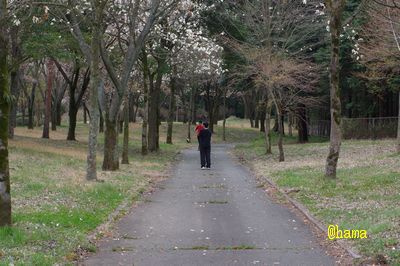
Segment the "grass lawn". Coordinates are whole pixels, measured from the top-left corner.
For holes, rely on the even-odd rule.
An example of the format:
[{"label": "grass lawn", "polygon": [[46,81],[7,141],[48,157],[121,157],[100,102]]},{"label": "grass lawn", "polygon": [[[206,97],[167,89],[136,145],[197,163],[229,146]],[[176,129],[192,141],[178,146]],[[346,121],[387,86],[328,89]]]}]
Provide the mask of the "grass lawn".
[{"label": "grass lawn", "polygon": [[[348,240],[367,260],[378,261],[386,260],[390,265],[400,265],[400,156],[395,153],[395,140],[358,140],[344,141],[340,156],[337,180],[328,180],[323,176],[326,156],[328,151],[328,143],[314,138],[307,144],[295,144],[294,138],[285,138],[285,148],[286,161],[281,163],[277,161],[278,152],[276,144],[273,148],[273,155],[268,156],[264,154],[264,141],[261,137],[248,144],[237,145],[236,153],[252,164],[259,177],[267,176],[283,189],[294,189],[298,193],[291,193],[292,197],[304,204],[316,217],[326,224],[338,224],[340,229],[365,229],[368,233],[368,239]],[[273,140],[276,142],[276,135]]]},{"label": "grass lawn", "polygon": [[[156,179],[162,178],[163,173],[174,160],[175,156],[180,150],[195,144],[186,144],[186,125],[178,123],[174,126],[173,145],[165,144],[166,124],[162,125],[160,129],[161,134],[160,141],[161,151],[144,157],[140,156],[141,142],[141,129],[139,124],[131,125],[130,165],[121,165],[121,169],[116,172],[101,172],[103,135],[99,135],[99,146],[98,159],[99,177],[103,182],[85,182],[86,153],[88,125],[79,124],[77,130],[77,142],[66,142],[67,128],[64,126],[58,128],[56,132],[50,132],[50,140],[41,139],[41,129],[29,130],[17,127],[15,139],[10,141],[10,160],[12,191],[13,217],[14,227],[0,229],[0,265],[52,265],[60,263],[73,265],[81,252],[95,251],[95,247],[87,238],[97,227],[107,221],[110,214],[124,202],[132,203],[140,199],[140,195],[150,187]],[[228,129],[228,140],[236,142],[258,136],[257,130],[236,128]],[[215,143],[221,142],[220,127],[216,127]],[[122,134],[119,141],[122,146]]]}]

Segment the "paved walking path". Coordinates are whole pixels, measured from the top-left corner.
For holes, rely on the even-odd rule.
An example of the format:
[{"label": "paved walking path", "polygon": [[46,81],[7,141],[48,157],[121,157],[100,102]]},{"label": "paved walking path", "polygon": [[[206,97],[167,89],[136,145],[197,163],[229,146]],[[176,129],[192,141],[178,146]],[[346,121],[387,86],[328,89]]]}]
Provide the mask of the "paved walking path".
[{"label": "paved walking path", "polygon": [[228,154],[229,146],[223,145],[214,145],[212,152],[212,170],[200,170],[198,150],[187,150],[183,152],[181,160],[174,169],[173,176],[162,184],[163,188],[152,195],[149,200],[138,207],[120,221],[118,227],[119,238],[102,240],[98,252],[86,261],[85,265],[133,265],[137,266],[180,265],[302,265],[334,265],[334,259],[326,255],[312,235],[311,230],[289,210],[271,201],[262,190],[258,188],[253,176],[243,167],[235,163]]}]

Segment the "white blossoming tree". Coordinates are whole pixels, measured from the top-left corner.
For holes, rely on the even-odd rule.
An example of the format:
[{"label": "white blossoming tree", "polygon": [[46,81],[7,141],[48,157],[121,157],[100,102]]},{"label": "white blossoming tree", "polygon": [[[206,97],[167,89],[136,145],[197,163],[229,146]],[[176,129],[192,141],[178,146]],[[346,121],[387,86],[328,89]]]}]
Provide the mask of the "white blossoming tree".
[{"label": "white blossoming tree", "polygon": [[[117,144],[116,121],[122,101],[126,94],[131,73],[138,59],[149,33],[158,21],[162,21],[176,4],[177,0],[164,1],[156,0],[150,1],[118,1],[114,2],[108,18],[111,23],[108,24],[104,35],[106,37],[101,40],[101,55],[105,67],[115,89],[115,92],[110,100],[110,104],[106,109],[105,121],[106,123],[103,170],[115,170],[119,168],[119,156]],[[119,48],[119,55],[115,59],[111,58],[113,47],[112,43],[114,39]]]}]

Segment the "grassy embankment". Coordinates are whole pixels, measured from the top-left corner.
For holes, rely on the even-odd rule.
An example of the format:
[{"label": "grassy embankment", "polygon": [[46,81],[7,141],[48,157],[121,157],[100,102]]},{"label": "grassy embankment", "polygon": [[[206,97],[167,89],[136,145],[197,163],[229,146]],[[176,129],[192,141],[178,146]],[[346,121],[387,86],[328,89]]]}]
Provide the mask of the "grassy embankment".
[{"label": "grassy embankment", "polygon": [[[160,140],[161,152],[143,157],[140,154],[140,146],[141,130],[139,124],[131,125],[130,165],[121,165],[121,170],[116,172],[101,172],[103,134],[99,135],[99,150],[98,157],[99,177],[103,182],[88,182],[84,180],[85,175],[87,140],[87,125],[79,124],[77,131],[78,142],[69,142],[65,140],[67,131],[67,127],[59,127],[57,132],[50,132],[50,140],[41,139],[41,129],[29,130],[17,127],[15,140],[10,141],[10,160],[12,187],[13,219],[14,224],[12,228],[0,229],[0,265],[53,265],[57,263],[72,264],[80,252],[95,251],[95,246],[87,240],[87,236],[97,227],[107,221],[110,214],[114,212],[116,208],[126,201],[130,203],[140,200],[140,195],[154,184],[156,179],[160,179],[179,151],[191,145],[186,143],[186,127],[180,123],[174,127],[174,145],[165,145],[165,124],[160,128],[161,136]],[[234,141],[243,140],[242,134],[256,136],[258,132],[234,128],[228,131],[228,140]],[[219,133],[215,137],[215,142],[219,142],[221,137]],[[118,143],[122,146],[122,135]],[[217,127],[218,132],[222,131]]]},{"label": "grassy embankment", "polygon": [[[365,229],[368,233],[368,239],[350,240],[350,244],[354,246],[364,257],[373,261],[387,261],[392,265],[400,265],[400,155],[395,153],[395,140],[358,140],[344,141],[340,156],[337,180],[328,180],[323,176],[326,156],[328,149],[328,142],[314,139],[309,144],[296,144],[296,138],[285,138],[286,162],[278,163],[277,156],[278,152],[276,146],[273,147],[273,155],[268,156],[264,154],[264,139],[260,137],[250,143],[241,145],[236,148],[236,152],[252,165],[259,176],[266,176],[272,180],[284,190],[295,191],[300,191],[289,195],[303,204],[319,219],[327,225],[332,224],[338,224],[340,229]],[[276,142],[276,135],[272,141]]]}]

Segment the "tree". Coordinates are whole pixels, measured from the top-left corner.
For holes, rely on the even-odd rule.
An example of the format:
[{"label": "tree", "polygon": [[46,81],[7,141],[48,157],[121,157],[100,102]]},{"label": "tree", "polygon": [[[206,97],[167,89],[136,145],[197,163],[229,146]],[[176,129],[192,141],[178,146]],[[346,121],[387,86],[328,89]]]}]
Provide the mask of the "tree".
[{"label": "tree", "polygon": [[[111,46],[108,50],[104,39],[101,40],[101,56],[106,69],[116,91],[113,95],[110,105],[106,107],[105,123],[106,123],[103,170],[117,170],[119,166],[116,127],[116,120],[123,98],[126,94],[129,80],[134,66],[146,41],[147,36],[156,22],[164,17],[174,5],[177,1],[170,1],[165,4],[162,0],[153,0],[145,5],[140,1],[134,1],[130,2],[125,5],[120,3],[115,5],[119,13],[125,11],[128,19],[127,24],[121,28],[120,23],[124,23],[124,20],[114,20],[115,28],[109,31],[117,30],[116,35],[118,36],[120,51],[122,58],[120,65],[111,59],[110,54]],[[156,88],[162,80],[160,76],[160,71],[157,74]],[[155,122],[149,116],[149,123],[154,123],[158,122],[157,117]],[[138,24],[142,27],[141,33],[137,33]],[[157,99],[160,95],[153,92],[153,98]],[[149,114],[159,113],[149,108]],[[149,150],[153,150],[153,145],[149,144]],[[109,34],[109,38],[114,38],[113,34]],[[152,91],[152,85],[150,82],[150,91]],[[161,6],[161,1],[166,5]],[[149,124],[149,134],[151,131]],[[122,43],[121,40],[127,40]],[[148,14],[145,10],[149,10]]]},{"label": "tree", "polygon": [[362,65],[366,67],[366,71],[359,76],[374,84],[378,84],[374,87],[389,87],[394,91],[398,91],[399,112],[398,117],[397,141],[396,150],[400,154],[400,82],[399,77],[400,72],[399,67],[400,45],[399,41],[400,33],[400,29],[399,25],[400,19],[400,8],[395,2],[385,1],[371,1],[363,13],[367,21],[361,28],[359,33],[360,37],[354,45],[353,55]]},{"label": "tree", "polygon": [[7,27],[4,27],[7,20],[7,0],[0,0],[0,23],[3,25],[0,30],[0,227],[8,225],[11,225],[11,205],[10,182],[8,150],[8,135],[9,111],[11,99],[8,80],[8,63],[7,59],[8,55],[8,48]]},{"label": "tree", "polygon": [[[28,82],[32,84],[32,86],[29,92],[27,88],[27,81],[23,86],[23,91],[25,95],[27,103],[28,111],[28,129],[33,129],[34,127],[34,106],[36,93],[36,89],[38,85],[38,81],[35,79],[30,82]],[[32,72],[36,72],[38,70],[32,70]],[[37,66],[36,69],[38,69]],[[34,75],[37,76],[37,75],[38,74]]]},{"label": "tree", "polygon": [[153,72],[149,67],[148,72],[149,85],[148,90],[148,137],[148,150],[151,152],[155,152],[159,150],[159,127],[160,123],[159,110],[160,98],[162,82],[163,77],[167,72],[168,65],[167,62],[168,56],[167,43],[167,39],[161,38],[158,45],[156,47],[152,52],[152,56],[155,64]]},{"label": "tree", "polygon": [[[243,34],[246,37],[244,41],[226,32],[219,38],[223,41],[224,46],[241,58],[241,63],[236,65],[230,72],[233,80],[239,85],[245,83],[250,90],[243,93],[245,102],[255,104],[244,104],[252,107],[251,114],[248,106],[247,116],[256,118],[258,98],[262,95],[267,103],[266,107],[272,103],[275,108],[277,130],[279,134],[278,144],[279,152],[279,161],[284,161],[283,140],[284,131],[283,124],[285,114],[291,113],[295,114],[300,104],[310,107],[314,106],[319,102],[315,94],[315,89],[319,78],[316,74],[317,67],[312,60],[310,52],[324,41],[321,35],[325,30],[322,22],[324,18],[323,5],[315,1],[308,3],[297,1],[263,1],[259,2],[243,1],[239,3],[230,3],[231,7],[225,7],[228,13],[242,14],[233,18],[240,21],[230,21],[236,25],[240,23]],[[265,130],[266,148],[266,154],[270,153],[270,133]],[[270,114],[266,114],[266,119],[269,120]],[[271,112],[269,106],[265,112]]]},{"label": "tree", "polygon": [[61,63],[56,60],[54,60],[58,70],[62,75],[67,84],[68,88],[69,96],[69,107],[68,111],[69,123],[68,131],[67,140],[74,141],[76,140],[75,131],[76,131],[77,117],[78,110],[82,103],[83,98],[86,92],[90,82],[90,69],[87,67],[85,71],[81,71],[82,67],[78,59],[75,59],[73,65],[69,75],[67,73]]},{"label": "tree", "polygon": [[[90,34],[92,39],[91,40],[90,45],[86,42],[81,29],[77,20],[76,8],[75,7],[77,3],[73,1],[69,4],[73,6],[66,12],[62,13],[66,21],[71,21],[72,27],[71,32],[73,36],[78,42],[80,49],[86,60],[90,65],[91,74],[90,79],[89,88],[90,122],[88,148],[87,165],[86,180],[97,180],[96,158],[97,146],[97,137],[99,129],[99,111],[98,98],[99,90],[103,87],[103,83],[101,79],[100,65],[101,61],[100,54],[100,46],[102,35],[101,28],[102,30],[103,22],[104,10],[107,4],[107,0],[92,0],[90,3],[90,7],[94,14],[92,20],[91,30]],[[82,8],[88,8],[87,6]]]},{"label": "tree", "polygon": [[19,98],[23,84],[23,71],[21,68],[22,65],[30,56],[25,54],[23,45],[25,41],[31,37],[31,26],[32,22],[28,14],[31,12],[31,7],[24,2],[26,1],[8,1],[9,3],[8,7],[11,20],[8,27],[9,39],[9,59],[10,89],[13,100],[10,107],[9,132],[9,137],[14,138],[14,128],[16,128],[18,103]]},{"label": "tree", "polygon": [[[315,106],[319,103],[319,99],[313,95],[318,82],[317,70],[317,66],[311,62],[298,59],[292,59],[277,53],[273,54],[266,49],[256,49],[252,48],[249,50],[243,50],[243,53],[247,55],[250,62],[255,62],[247,68],[248,74],[253,77],[256,84],[260,87],[266,89],[265,93],[267,98],[272,102],[275,107],[276,113],[278,120],[278,128],[279,136],[278,140],[279,156],[279,161],[284,161],[283,140],[283,123],[282,118],[285,113],[292,112],[298,108],[298,105],[303,105],[309,107]],[[269,133],[266,129],[267,150],[269,154]],[[270,112],[269,106],[267,111]]]},{"label": "tree", "polygon": [[144,110],[142,126],[142,146],[141,151],[142,155],[146,155],[148,152],[148,139],[147,135],[148,127],[148,67],[149,69],[148,62],[148,55],[146,50],[144,46],[142,49],[141,59],[140,57],[142,63],[143,81],[143,100]]},{"label": "tree", "polygon": [[[54,73],[54,82],[52,94],[52,104],[51,102],[52,108],[51,120],[52,128],[51,126],[52,131],[56,131],[57,130],[57,126],[61,126],[63,111],[63,101],[68,85],[67,83],[59,72]],[[54,64],[54,59],[53,61],[53,66]]]},{"label": "tree", "polygon": [[339,75],[340,71],[339,57],[340,47],[340,37],[342,29],[342,15],[346,1],[347,0],[326,0],[326,5],[329,12],[329,25],[331,41],[331,52],[330,75],[330,106],[331,122],[330,143],[329,152],[327,157],[325,175],[330,178],[336,178],[336,172],[339,156],[342,138],[341,129],[341,116],[340,83],[340,79]]},{"label": "tree", "polygon": [[87,173],[86,178],[89,180],[97,180],[96,160],[97,142],[97,137],[99,129],[99,109],[98,100],[99,88],[102,88],[103,84],[100,75],[100,52],[101,30],[103,19],[103,14],[107,1],[105,0],[101,1],[97,0],[92,3],[95,14],[94,19],[92,33],[92,38],[90,47],[90,51],[88,51],[88,47],[86,43],[84,43],[82,34],[80,32],[79,28],[75,27],[76,35],[78,38],[82,50],[85,51],[86,57],[90,64],[91,74],[89,87],[90,91],[89,101],[90,107],[90,122],[89,139],[87,163]]},{"label": "tree", "polygon": [[218,119],[219,109],[221,101],[221,99],[223,95],[223,90],[221,87],[220,81],[218,76],[214,74],[214,79],[212,76],[208,77],[202,88],[203,88],[203,92],[202,94],[205,102],[206,108],[208,115],[209,128],[213,133],[214,131],[214,125],[217,123]]},{"label": "tree", "polygon": [[167,46],[169,59],[170,90],[169,101],[168,123],[167,136],[167,143],[172,144],[172,138],[174,115],[176,105],[176,98],[180,98],[182,103],[181,106],[184,110],[184,123],[188,122],[188,139],[190,142],[190,128],[193,117],[194,104],[193,97],[195,96],[192,92],[193,89],[188,89],[188,84],[192,83],[194,86],[194,82],[188,82],[194,77],[186,76],[186,68],[192,68],[193,60],[187,60],[195,54],[200,42],[204,39],[203,33],[205,30],[200,23],[201,19],[200,15],[201,11],[204,7],[201,3],[193,1],[183,1],[179,4],[177,9],[173,11],[164,23],[167,23],[165,37],[168,42]]},{"label": "tree", "polygon": [[13,97],[13,103],[11,104],[9,124],[9,137],[12,138],[14,137],[14,128],[16,127],[17,109],[17,104],[19,96],[21,89],[21,80],[22,72],[20,66],[23,60],[21,43],[20,36],[20,26],[15,24],[10,27],[11,51],[11,67],[9,68],[10,76],[10,90]]},{"label": "tree", "polygon": [[[217,13],[211,15],[216,21],[208,23],[219,36],[219,40],[229,53],[225,57],[225,64],[230,66],[229,72],[236,87],[242,87],[240,94],[243,98],[245,109],[245,116],[250,119],[251,126],[255,128],[261,119],[262,124],[261,129],[265,131],[266,147],[266,154],[270,153],[270,133],[265,128],[264,120],[270,120],[271,104],[275,107],[276,120],[276,127],[280,137],[278,143],[280,154],[280,161],[284,160],[283,146],[282,144],[284,131],[283,124],[286,113],[299,114],[298,110],[302,103],[309,108],[313,106],[318,102],[315,93],[318,78],[312,71],[318,69],[313,61],[311,52],[324,42],[324,34],[325,28],[323,24],[325,18],[324,5],[316,1],[307,2],[298,1],[225,1],[217,4]],[[263,108],[262,113],[257,107],[260,101]]]},{"label": "tree", "polygon": [[53,88],[54,70],[54,66],[53,62],[50,58],[46,64],[47,68],[47,78],[45,100],[45,116],[43,130],[42,138],[49,138],[49,134],[50,126],[49,128],[50,123],[51,113],[51,108],[52,92]]},{"label": "tree", "polygon": [[223,127],[222,140],[225,141],[226,141],[226,100],[228,92],[228,87],[225,86],[223,89]]},{"label": "tree", "polygon": [[172,144],[173,120],[174,121],[175,101],[175,97],[177,82],[177,73],[176,66],[173,66],[173,68],[170,80],[170,95],[168,115],[167,128],[167,132],[166,143],[168,144]]},{"label": "tree", "polygon": [[[10,43],[11,49],[10,66],[11,92],[15,101],[11,106],[9,134],[12,138],[16,124],[16,119],[19,105],[17,105],[20,91],[23,90],[26,72],[23,69],[30,64],[25,62],[29,60],[42,60],[47,57],[50,65],[52,60],[55,55],[64,55],[64,42],[60,42],[61,35],[65,35],[57,31],[56,27],[53,26],[55,19],[49,21],[50,14],[48,6],[41,6],[45,3],[39,3],[35,2],[32,6],[26,1],[11,1],[9,8],[13,18],[12,25],[10,28]],[[47,120],[51,120],[52,130],[56,130],[56,125],[61,122],[61,102],[64,90],[61,86],[52,86],[52,93],[50,99],[50,104],[45,107],[50,110],[50,116],[52,118],[47,119],[48,114],[46,114],[46,120],[44,131],[44,137],[48,137],[47,129],[48,125]]]},{"label": "tree", "polygon": [[123,117],[124,121],[123,134],[123,146],[122,159],[121,163],[124,164],[129,164],[129,110],[130,112],[129,103],[129,99],[130,98],[126,97],[125,102],[123,108]]},{"label": "tree", "polygon": [[[97,170],[96,166],[97,148],[97,139],[99,128],[99,120],[98,91],[102,89],[103,83],[101,78],[100,65],[101,61],[100,54],[100,46],[102,35],[104,13],[108,0],[100,0],[82,1],[70,0],[72,1],[38,2],[37,4],[44,7],[46,14],[45,19],[48,20],[50,16],[48,11],[52,8],[52,14],[54,17],[49,24],[52,25],[56,21],[60,21],[64,29],[69,31],[76,42],[88,65],[90,65],[90,72],[89,95],[88,99],[90,111],[90,123],[88,141],[88,150],[87,163],[86,180],[97,180]],[[34,16],[32,19],[34,23],[41,20]],[[87,42],[86,36],[90,37],[90,43]]]},{"label": "tree", "polygon": [[307,117],[306,113],[307,111],[307,107],[303,104],[299,104],[297,110],[296,108],[297,116],[297,120],[298,138],[298,142],[300,143],[304,143],[308,142],[308,136]]},{"label": "tree", "polygon": [[267,155],[272,154],[272,150],[271,131],[270,127],[271,125],[271,115],[272,105],[272,100],[267,97],[266,96],[266,101],[265,105],[266,107],[265,111],[266,115],[265,124],[265,130],[264,134],[265,138],[265,147],[266,149],[265,154]]}]

